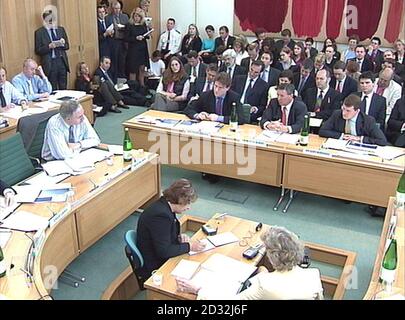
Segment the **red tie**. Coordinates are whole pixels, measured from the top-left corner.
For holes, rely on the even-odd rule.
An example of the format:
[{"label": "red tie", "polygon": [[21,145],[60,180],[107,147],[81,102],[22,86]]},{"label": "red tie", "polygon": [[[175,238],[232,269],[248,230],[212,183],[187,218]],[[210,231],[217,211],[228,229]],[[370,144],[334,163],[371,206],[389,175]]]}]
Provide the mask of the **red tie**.
[{"label": "red tie", "polygon": [[287,107],[282,107],[282,123],[285,127],[287,124]]},{"label": "red tie", "polygon": [[385,88],[379,86],[377,89],[376,93],[381,96],[384,94]]}]

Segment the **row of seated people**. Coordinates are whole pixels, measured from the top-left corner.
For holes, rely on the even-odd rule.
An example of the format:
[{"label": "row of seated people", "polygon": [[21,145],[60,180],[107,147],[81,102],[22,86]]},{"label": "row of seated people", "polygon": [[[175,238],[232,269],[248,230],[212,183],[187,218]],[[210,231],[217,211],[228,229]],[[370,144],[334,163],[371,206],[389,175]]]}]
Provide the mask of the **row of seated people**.
[{"label": "row of seated people", "polygon": [[[340,109],[345,98],[352,94],[358,95],[361,99],[360,109],[367,115],[373,116],[382,132],[392,132],[392,128],[386,128],[393,108],[401,97],[402,87],[394,81],[394,70],[387,64],[376,79],[372,72],[365,72],[359,76],[359,83],[347,73],[346,64],[340,61],[334,66],[333,75],[325,66],[315,66],[311,59],[306,59],[300,69],[299,73],[294,73],[290,70],[281,71],[275,68],[271,67],[272,57],[271,53],[264,52],[259,60],[252,61],[249,72],[235,64],[234,54],[231,50],[229,53],[225,52],[222,65],[218,71],[218,66],[214,64],[206,65],[200,62],[196,53],[191,52],[188,57],[188,63],[184,68],[181,61],[178,57],[173,57],[160,82],[152,109],[163,111],[184,111],[186,114],[203,106],[207,107],[207,99],[214,101],[213,92],[215,85],[215,78],[219,72],[224,71],[229,77],[232,102],[236,101],[240,104],[249,104],[251,108],[251,118],[249,122],[258,122],[278,94],[277,88],[282,84],[294,84],[298,90],[294,90],[294,96],[305,103],[307,111],[314,117],[319,118],[325,121],[331,117],[334,111]],[[211,92],[211,96],[207,98],[208,94],[202,95],[207,92]],[[391,143],[398,145],[394,140],[390,139]],[[197,71],[193,75],[193,70]]]}]

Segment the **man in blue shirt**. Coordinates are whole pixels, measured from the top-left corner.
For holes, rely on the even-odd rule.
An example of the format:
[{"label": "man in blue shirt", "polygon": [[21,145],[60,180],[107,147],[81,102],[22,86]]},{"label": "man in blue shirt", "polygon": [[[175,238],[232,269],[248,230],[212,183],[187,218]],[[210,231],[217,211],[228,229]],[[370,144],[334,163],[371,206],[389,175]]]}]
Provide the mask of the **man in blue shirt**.
[{"label": "man in blue shirt", "polygon": [[0,65],[0,112],[5,112],[15,107],[15,104],[21,105],[24,109],[28,107],[26,98],[7,80],[7,72],[5,68]]},{"label": "man in blue shirt", "polygon": [[60,113],[54,116],[49,119],[45,133],[42,151],[42,158],[47,161],[56,160],[62,160],[73,157],[77,151],[94,147],[100,144],[100,139],[84,114],[84,111],[81,105],[76,101],[71,100],[69,101],[63,102],[60,108]]},{"label": "man in blue shirt", "polygon": [[22,73],[18,74],[13,78],[12,82],[16,89],[20,91],[27,99],[29,101],[48,98],[52,91],[52,86],[45,74],[41,66],[38,67],[38,64],[34,60],[30,59],[26,59],[23,65],[23,69]]}]

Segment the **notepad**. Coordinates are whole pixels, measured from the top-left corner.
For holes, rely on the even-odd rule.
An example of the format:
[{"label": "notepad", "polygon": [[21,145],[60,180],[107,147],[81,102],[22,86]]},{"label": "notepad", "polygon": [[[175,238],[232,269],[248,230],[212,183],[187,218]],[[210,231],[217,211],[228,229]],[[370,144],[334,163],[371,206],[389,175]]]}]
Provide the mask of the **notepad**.
[{"label": "notepad", "polygon": [[194,261],[182,259],[173,270],[171,273],[172,276],[181,278],[189,280],[191,279],[199,267],[201,263]]},{"label": "notepad", "polygon": [[49,223],[48,219],[29,212],[23,211],[17,211],[4,220],[3,221],[0,226],[2,228],[21,231],[24,232],[31,232],[46,228]]},{"label": "notepad", "polygon": [[208,236],[207,239],[216,247],[217,247],[232,243],[240,241],[239,240],[239,238],[231,232],[227,232],[219,234],[218,234],[214,236]]}]

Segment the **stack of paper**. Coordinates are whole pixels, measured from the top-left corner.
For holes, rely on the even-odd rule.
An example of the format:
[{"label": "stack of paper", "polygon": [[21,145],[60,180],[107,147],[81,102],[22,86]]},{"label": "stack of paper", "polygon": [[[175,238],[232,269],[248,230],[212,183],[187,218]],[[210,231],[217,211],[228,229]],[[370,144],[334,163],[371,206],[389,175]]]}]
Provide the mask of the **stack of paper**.
[{"label": "stack of paper", "polygon": [[290,144],[295,145],[298,143],[300,136],[296,134],[282,133],[274,131],[266,130],[260,134],[257,138],[258,141],[270,142],[274,142]]},{"label": "stack of paper", "polygon": [[215,246],[207,239],[203,239],[199,241],[204,244],[205,244],[205,246],[203,250],[202,251],[194,252],[196,251],[191,251],[190,250],[189,255],[194,255],[211,250],[215,248]]},{"label": "stack of paper", "polygon": [[322,148],[326,149],[341,150],[346,150],[346,147],[348,143],[348,141],[329,138],[324,144],[323,142]]},{"label": "stack of paper", "polygon": [[217,247],[232,243],[240,241],[239,240],[239,238],[231,232],[227,232],[219,234],[218,234],[214,236],[208,236],[207,239],[216,247]]},{"label": "stack of paper", "polygon": [[182,259],[171,273],[171,275],[175,277],[179,277],[187,280],[191,279],[197,270],[199,268],[200,264],[199,262]]},{"label": "stack of paper", "polygon": [[1,228],[3,228],[25,232],[31,232],[46,228],[49,223],[48,219],[29,212],[23,211],[18,211],[13,213],[0,224]]},{"label": "stack of paper", "polygon": [[64,90],[58,90],[60,91],[56,91],[56,93],[54,95],[50,96],[49,100],[50,102],[61,103],[67,98],[78,100],[86,96],[86,92],[82,91]]},{"label": "stack of paper", "polygon": [[5,247],[12,234],[12,231],[8,230],[0,230],[0,247],[3,248]]}]

